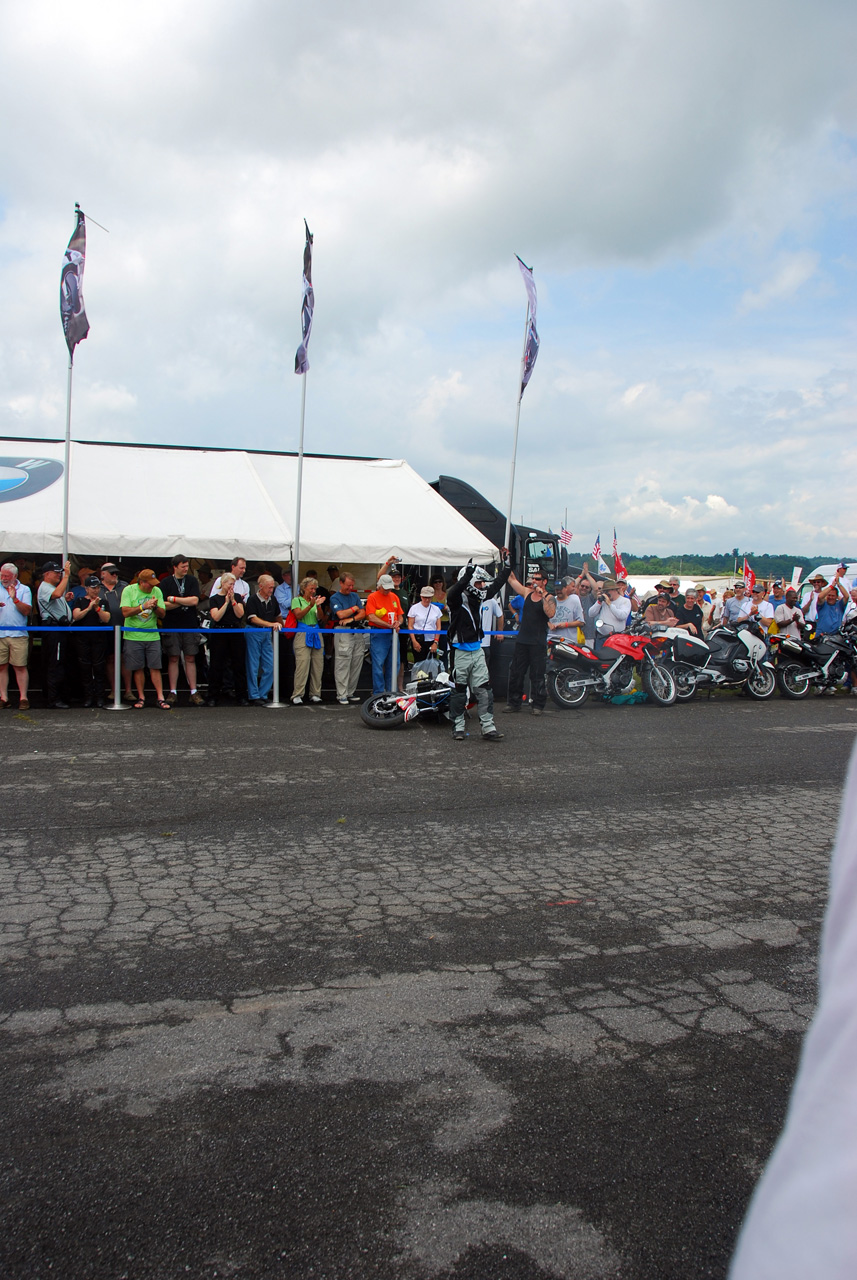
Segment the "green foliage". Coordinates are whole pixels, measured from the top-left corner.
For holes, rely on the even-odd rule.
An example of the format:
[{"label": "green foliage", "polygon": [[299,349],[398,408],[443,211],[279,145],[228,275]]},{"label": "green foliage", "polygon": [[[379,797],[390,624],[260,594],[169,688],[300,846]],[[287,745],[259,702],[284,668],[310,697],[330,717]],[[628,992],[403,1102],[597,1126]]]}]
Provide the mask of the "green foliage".
[{"label": "green foliage", "polygon": [[[743,566],[744,553],[737,554],[733,551],[710,556],[705,556],[693,553],[663,557],[653,556],[636,556],[628,551],[622,557],[629,574],[652,575],[681,574],[685,576],[727,576],[734,572],[737,557],[739,573]],[[838,554],[811,556],[783,554],[773,555],[758,555],[747,551],[746,557],[757,577],[763,578],[784,577],[790,579],[794,566],[799,565],[803,571],[822,563],[837,563],[842,557]],[[845,556],[846,561],[852,564],[856,558]]]}]

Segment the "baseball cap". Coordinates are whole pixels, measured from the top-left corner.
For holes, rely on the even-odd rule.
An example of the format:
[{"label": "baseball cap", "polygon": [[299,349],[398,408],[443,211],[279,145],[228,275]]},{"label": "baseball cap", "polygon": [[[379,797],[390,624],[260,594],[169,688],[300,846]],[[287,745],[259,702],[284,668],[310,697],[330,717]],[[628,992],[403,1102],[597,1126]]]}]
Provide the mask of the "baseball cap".
[{"label": "baseball cap", "polygon": [[421,589],[420,594],[421,598],[433,598],[435,594],[434,589],[430,586],[426,586]]},{"label": "baseball cap", "polygon": [[62,566],[58,561],[49,560],[42,565],[41,572],[43,574],[50,572],[62,572]]},{"label": "baseball cap", "polygon": [[118,566],[112,562],[106,562],[101,567],[101,572],[106,571],[118,575],[119,571]]},{"label": "baseball cap", "polygon": [[84,584],[86,587],[101,586],[101,581],[97,575],[93,574],[87,577]]},{"label": "baseball cap", "polygon": [[382,590],[388,591],[392,589],[394,585],[392,577],[388,574],[383,574],[378,580],[378,587]]},{"label": "baseball cap", "polygon": [[392,575],[402,576],[402,568],[400,564],[397,564],[392,566],[390,571]]}]

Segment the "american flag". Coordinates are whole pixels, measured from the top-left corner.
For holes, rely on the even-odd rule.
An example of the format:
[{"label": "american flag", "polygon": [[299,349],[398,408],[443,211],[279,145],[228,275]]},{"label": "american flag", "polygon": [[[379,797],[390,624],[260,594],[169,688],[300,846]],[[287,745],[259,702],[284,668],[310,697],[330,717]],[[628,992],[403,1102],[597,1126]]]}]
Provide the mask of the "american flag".
[{"label": "american flag", "polygon": [[573,534],[563,526],[561,526],[560,541],[563,546],[571,545]]},{"label": "american flag", "polygon": [[596,539],[592,553],[592,557],[596,562],[600,561],[601,557],[600,530],[596,537]]}]

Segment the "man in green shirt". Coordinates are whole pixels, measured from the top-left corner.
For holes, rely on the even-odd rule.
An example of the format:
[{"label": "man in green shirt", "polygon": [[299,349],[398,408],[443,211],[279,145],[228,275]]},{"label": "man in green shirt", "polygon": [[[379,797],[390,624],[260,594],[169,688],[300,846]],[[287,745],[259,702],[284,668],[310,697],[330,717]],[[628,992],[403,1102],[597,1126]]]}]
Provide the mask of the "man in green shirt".
[{"label": "man in green shirt", "polygon": [[147,668],[155,693],[159,709],[170,710],[170,704],[164,700],[161,671],[162,657],[158,621],[164,618],[166,613],[163,597],[153,570],[144,568],[138,575],[138,581],[124,588],[121,598],[122,613],[127,625],[134,629],[125,633],[123,644],[123,655],[126,668],[132,672],[137,692],[137,701],[133,704],[136,710],[145,706],[145,672]]}]

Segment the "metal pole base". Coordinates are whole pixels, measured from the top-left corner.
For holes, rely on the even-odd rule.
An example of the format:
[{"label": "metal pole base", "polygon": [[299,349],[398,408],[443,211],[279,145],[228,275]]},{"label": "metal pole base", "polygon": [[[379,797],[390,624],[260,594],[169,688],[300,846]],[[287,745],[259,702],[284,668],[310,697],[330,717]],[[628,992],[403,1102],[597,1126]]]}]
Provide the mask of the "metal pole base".
[{"label": "metal pole base", "polygon": [[282,709],[286,708],[288,704],[278,701],[273,701],[269,703],[266,702],[266,709]]},{"label": "metal pole base", "polygon": [[123,711],[127,711],[133,708],[129,704],[121,703],[117,704],[112,704],[105,707],[103,709],[110,712]]}]

